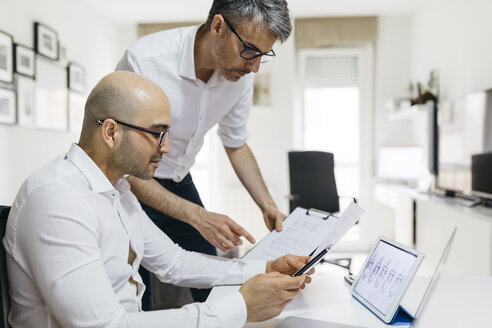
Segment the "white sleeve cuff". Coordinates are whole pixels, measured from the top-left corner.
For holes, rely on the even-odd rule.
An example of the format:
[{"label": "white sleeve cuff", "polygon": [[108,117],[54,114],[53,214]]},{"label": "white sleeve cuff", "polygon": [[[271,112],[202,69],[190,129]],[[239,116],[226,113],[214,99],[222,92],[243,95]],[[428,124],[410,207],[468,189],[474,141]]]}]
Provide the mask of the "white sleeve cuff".
[{"label": "white sleeve cuff", "polygon": [[226,297],[220,299],[214,302],[216,307],[220,322],[220,327],[242,327],[245,325],[247,318],[247,308],[243,297],[241,293],[238,291]]},{"label": "white sleeve cuff", "polygon": [[245,281],[258,274],[265,273],[266,271],[266,262],[268,261],[262,260],[241,260],[244,261],[246,265],[243,270],[243,275],[244,281]]}]

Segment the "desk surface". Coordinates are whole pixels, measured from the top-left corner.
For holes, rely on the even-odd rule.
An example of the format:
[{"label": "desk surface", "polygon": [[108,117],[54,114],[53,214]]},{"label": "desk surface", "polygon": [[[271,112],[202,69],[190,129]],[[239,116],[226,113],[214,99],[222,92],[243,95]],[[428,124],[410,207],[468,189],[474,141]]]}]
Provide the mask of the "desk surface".
[{"label": "desk surface", "polygon": [[[434,289],[428,301],[420,319],[419,328],[436,327],[479,327],[489,320],[492,307],[492,277],[441,277]],[[307,286],[300,296],[293,300],[278,317],[259,323],[248,323],[245,327],[262,327],[267,328],[274,327],[285,318],[289,316],[296,316],[372,328],[389,327],[372,314],[350,295],[349,287],[341,277],[315,275],[311,284]],[[410,286],[401,303],[410,313],[414,314],[428,283],[428,278],[417,277]],[[209,299],[217,299],[239,288],[235,286],[215,287],[210,294]]]}]

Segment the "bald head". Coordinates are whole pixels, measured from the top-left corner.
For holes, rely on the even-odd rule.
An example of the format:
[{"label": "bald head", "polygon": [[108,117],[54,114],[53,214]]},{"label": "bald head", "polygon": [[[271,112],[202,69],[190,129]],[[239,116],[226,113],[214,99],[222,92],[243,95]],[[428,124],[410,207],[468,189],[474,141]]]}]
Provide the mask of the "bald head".
[{"label": "bald head", "polygon": [[120,178],[126,174],[143,179],[150,179],[154,173],[162,154],[170,152],[171,147],[169,141],[160,143],[164,138],[164,133],[169,130],[170,120],[170,111],[168,99],[164,92],[153,82],[134,73],[119,71],[105,76],[94,88],[88,98],[85,109],[85,115],[79,145],[91,158],[113,184]]},{"label": "bald head", "polygon": [[132,72],[122,71],[118,71],[106,75],[94,88],[87,99],[81,136],[81,140],[89,140],[94,136],[97,129],[96,121],[111,118],[126,122],[134,122],[141,115],[146,115],[145,111],[152,107],[166,107],[169,111],[169,103],[167,97],[160,87],[153,82]]}]

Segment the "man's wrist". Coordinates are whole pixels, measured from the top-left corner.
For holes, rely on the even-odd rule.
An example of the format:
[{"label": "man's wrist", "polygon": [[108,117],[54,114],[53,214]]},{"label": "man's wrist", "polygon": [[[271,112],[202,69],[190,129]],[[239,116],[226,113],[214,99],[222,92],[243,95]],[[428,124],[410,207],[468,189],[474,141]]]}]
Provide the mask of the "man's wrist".
[{"label": "man's wrist", "polygon": [[206,210],[202,207],[198,205],[192,203],[192,207],[189,213],[184,221],[189,224],[196,228],[199,224],[201,218],[203,218],[206,214]]},{"label": "man's wrist", "polygon": [[267,203],[261,205],[260,208],[263,214],[265,215],[271,213],[279,211],[276,205],[272,200],[271,202],[267,202]]},{"label": "man's wrist", "polygon": [[274,261],[268,261],[266,262],[265,273],[273,272],[272,271],[272,262]]}]

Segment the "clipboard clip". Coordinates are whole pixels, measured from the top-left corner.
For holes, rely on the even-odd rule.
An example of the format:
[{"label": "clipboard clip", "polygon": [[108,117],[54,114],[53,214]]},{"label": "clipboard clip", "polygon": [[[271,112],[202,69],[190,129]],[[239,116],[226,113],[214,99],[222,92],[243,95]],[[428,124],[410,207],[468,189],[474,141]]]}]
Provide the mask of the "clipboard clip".
[{"label": "clipboard clip", "polygon": [[313,215],[309,212],[314,212],[318,215],[322,216],[323,221],[324,220],[327,220],[331,214],[332,213],[328,212],[312,208],[308,209],[307,208],[306,215]]}]

